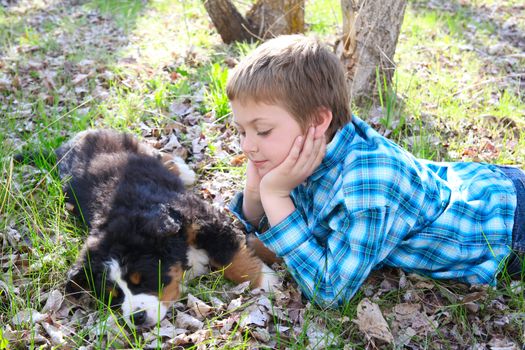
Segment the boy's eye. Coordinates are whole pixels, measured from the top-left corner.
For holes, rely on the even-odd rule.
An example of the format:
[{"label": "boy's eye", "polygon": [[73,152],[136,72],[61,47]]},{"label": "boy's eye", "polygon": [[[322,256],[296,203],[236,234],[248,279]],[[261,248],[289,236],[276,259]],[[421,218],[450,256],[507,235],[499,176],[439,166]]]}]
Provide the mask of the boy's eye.
[{"label": "boy's eye", "polygon": [[270,134],[272,130],[273,129],[267,129],[269,130],[257,132],[257,135],[262,136],[266,136]]}]

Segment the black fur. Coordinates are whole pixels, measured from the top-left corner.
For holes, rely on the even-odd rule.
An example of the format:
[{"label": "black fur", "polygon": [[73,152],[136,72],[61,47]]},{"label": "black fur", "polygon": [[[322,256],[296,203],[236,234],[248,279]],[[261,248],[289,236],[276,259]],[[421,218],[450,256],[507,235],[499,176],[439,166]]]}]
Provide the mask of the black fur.
[{"label": "black fur", "polygon": [[[139,285],[130,285],[134,293],[156,292],[159,285],[169,285],[168,269],[178,263],[188,269],[186,254],[189,244],[194,244],[196,248],[205,249],[215,267],[227,265],[241,245],[240,238],[233,232],[229,217],[220,214],[196,195],[185,190],[180,178],[165,167],[153,149],[139,142],[132,136],[108,130],[84,131],[56,150],[59,172],[68,201],[73,204],[77,213],[82,217],[89,230],[89,236],[75,266],[71,269],[66,291],[73,294],[81,289],[89,289],[102,299],[109,294],[106,279],[104,262],[113,257],[125,270],[125,275],[139,271],[144,277]],[[189,242],[189,230],[193,227],[200,227],[193,241]],[[113,296],[113,304],[119,304],[118,297]],[[160,275],[161,281],[156,277]]]}]

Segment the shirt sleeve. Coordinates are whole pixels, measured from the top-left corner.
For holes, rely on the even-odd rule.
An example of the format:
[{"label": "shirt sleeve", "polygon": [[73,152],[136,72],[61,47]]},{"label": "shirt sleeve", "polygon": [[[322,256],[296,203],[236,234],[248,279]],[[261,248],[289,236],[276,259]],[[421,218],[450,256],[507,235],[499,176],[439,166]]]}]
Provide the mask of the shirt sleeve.
[{"label": "shirt sleeve", "polygon": [[297,210],[278,224],[258,236],[267,247],[283,258],[290,272],[308,298],[322,306],[336,306],[351,298],[355,294],[376,264],[380,262],[388,252],[381,248],[389,244],[384,245],[387,232],[391,229],[392,215],[388,206],[368,209],[353,213],[345,213],[337,218],[328,221],[331,230],[325,242],[319,241],[315,236],[311,234],[305,221]]},{"label": "shirt sleeve", "polygon": [[253,225],[245,218],[242,210],[243,200],[243,193],[239,191],[234,197],[230,203],[228,208],[239,220],[245,227],[247,232],[251,233],[256,232],[262,232],[263,228],[267,227],[267,219],[265,215],[260,220],[257,228]]}]

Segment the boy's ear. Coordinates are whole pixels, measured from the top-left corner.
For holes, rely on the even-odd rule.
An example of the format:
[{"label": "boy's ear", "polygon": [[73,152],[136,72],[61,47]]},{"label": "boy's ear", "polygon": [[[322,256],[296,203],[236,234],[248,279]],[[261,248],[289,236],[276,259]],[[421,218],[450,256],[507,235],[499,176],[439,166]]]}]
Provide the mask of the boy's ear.
[{"label": "boy's ear", "polygon": [[332,111],[326,107],[322,107],[318,109],[316,121],[315,124],[316,128],[314,136],[314,138],[318,138],[325,134],[331,123],[332,119]]}]

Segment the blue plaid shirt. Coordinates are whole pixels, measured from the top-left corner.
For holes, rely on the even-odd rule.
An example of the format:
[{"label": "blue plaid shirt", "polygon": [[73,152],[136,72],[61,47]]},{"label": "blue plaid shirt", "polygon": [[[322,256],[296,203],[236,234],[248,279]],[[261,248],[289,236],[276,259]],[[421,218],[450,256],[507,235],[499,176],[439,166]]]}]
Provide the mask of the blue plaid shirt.
[{"label": "blue plaid shirt", "polygon": [[[297,209],[280,223],[257,235],[267,247],[283,258],[289,270],[306,296],[321,305],[339,304],[352,297],[373,269],[386,265],[438,279],[454,279],[473,284],[493,284],[505,258],[510,254],[516,197],[514,185],[497,167],[487,164],[467,162],[456,163],[434,162],[418,159],[388,139],[382,136],[355,115],[351,122],[337,133],[327,147],[327,153],[322,163],[306,181],[293,190],[290,195]],[[234,198],[230,208],[250,231],[257,231],[242,216],[242,192]]]}]

